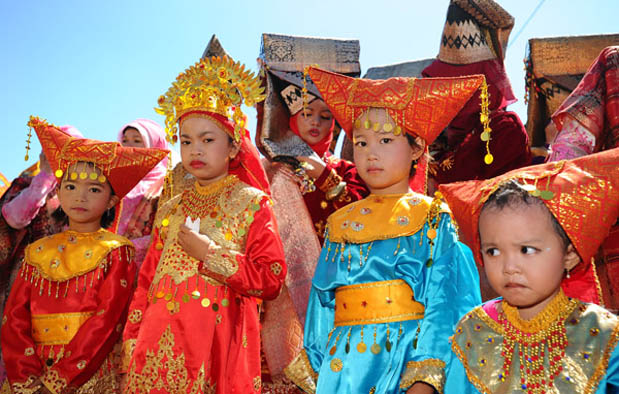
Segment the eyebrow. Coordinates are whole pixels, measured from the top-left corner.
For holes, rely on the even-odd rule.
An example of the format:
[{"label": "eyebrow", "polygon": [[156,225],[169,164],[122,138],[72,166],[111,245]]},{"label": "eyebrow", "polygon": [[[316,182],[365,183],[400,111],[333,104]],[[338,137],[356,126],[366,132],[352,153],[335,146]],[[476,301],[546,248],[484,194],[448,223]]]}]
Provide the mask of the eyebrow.
[{"label": "eyebrow", "polygon": [[[214,134],[215,132],[210,130],[206,130],[201,132],[196,136],[198,137],[202,137],[207,134]],[[182,138],[192,138],[186,134],[182,134],[182,132],[180,136]]]}]

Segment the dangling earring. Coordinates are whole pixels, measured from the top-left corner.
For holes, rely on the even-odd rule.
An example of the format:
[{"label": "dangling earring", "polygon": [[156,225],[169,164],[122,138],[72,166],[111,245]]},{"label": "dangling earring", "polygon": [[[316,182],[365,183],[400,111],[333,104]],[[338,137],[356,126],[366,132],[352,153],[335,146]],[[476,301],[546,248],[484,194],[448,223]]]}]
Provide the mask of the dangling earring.
[{"label": "dangling earring", "polygon": [[570,277],[570,270],[566,268],[565,270],[566,272],[566,278],[569,279],[570,279],[571,275]]}]

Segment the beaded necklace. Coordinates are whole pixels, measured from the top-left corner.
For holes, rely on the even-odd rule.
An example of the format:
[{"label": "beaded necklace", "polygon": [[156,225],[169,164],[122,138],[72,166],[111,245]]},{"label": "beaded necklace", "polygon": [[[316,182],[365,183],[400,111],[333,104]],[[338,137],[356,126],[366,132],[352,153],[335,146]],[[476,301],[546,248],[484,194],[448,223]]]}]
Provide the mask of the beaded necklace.
[{"label": "beaded necklace", "polygon": [[[518,351],[521,389],[530,394],[544,393],[554,385],[554,380],[562,370],[561,360],[565,355],[565,350],[568,344],[564,322],[577,306],[577,300],[568,298],[561,290],[540,313],[530,320],[524,320],[519,315],[518,309],[504,301],[501,303],[502,311],[499,315],[499,321],[503,328],[504,336],[501,355],[504,357],[503,370],[499,377],[503,381],[509,375],[513,357],[516,351],[516,343],[519,347]],[[545,358],[548,359],[549,367],[546,373],[544,363]]]},{"label": "beaded necklace", "polygon": [[199,218],[203,218],[210,214],[211,215],[216,214],[218,202],[220,197],[219,191],[225,188],[237,180],[236,176],[229,176],[219,181],[205,186],[201,186],[196,182],[194,187],[185,189],[181,200],[182,204],[183,213],[188,216],[193,220]]}]

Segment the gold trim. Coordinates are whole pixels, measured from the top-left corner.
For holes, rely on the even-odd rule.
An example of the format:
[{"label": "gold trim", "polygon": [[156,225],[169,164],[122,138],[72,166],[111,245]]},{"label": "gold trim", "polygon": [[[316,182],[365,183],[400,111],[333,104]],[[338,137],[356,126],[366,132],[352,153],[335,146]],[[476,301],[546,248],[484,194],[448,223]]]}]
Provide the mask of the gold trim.
[{"label": "gold trim", "polygon": [[305,350],[302,350],[284,370],[285,375],[294,383],[307,393],[312,394],[316,394],[316,383],[318,378],[318,374],[313,369]]},{"label": "gold trim", "polygon": [[137,338],[134,338],[123,341],[122,346],[120,361],[120,369],[121,373],[125,373],[128,371],[131,359],[134,351],[136,347]]},{"label": "gold trim", "polygon": [[50,314],[32,315],[31,319],[32,331],[32,337],[36,345],[42,346],[57,345],[65,345],[69,343],[77,333],[81,326],[95,314],[94,310],[85,312],[65,313]]},{"label": "gold trim", "polygon": [[591,394],[595,392],[600,381],[602,377],[606,374],[610,357],[613,352],[619,341],[619,320],[614,328],[610,338],[607,344],[602,357],[595,370],[593,374],[589,380],[585,389],[584,394]]},{"label": "gold trim", "polygon": [[578,305],[577,299],[570,299],[560,290],[557,294],[544,308],[530,320],[522,319],[519,314],[518,308],[511,306],[504,299],[501,303],[502,310],[510,324],[518,330],[529,334],[533,334],[532,341],[534,341],[535,334],[539,334],[547,329],[559,320],[562,321],[569,316]]},{"label": "gold trim", "polygon": [[62,394],[67,386],[68,385],[66,380],[60,377],[59,373],[54,369],[48,369],[45,373],[41,378],[41,382],[51,393],[56,394]]},{"label": "gold trim", "polygon": [[433,386],[436,391],[441,394],[443,393],[445,382],[445,362],[439,359],[428,359],[421,361],[411,361],[407,363],[406,369],[402,375],[402,379],[400,385],[400,389],[407,389],[417,382],[423,382]]},{"label": "gold trim", "polygon": [[[459,345],[454,339],[452,342],[452,350],[456,355],[460,361],[464,368],[468,379],[481,393],[491,393],[487,386],[477,377],[470,368],[467,359]],[[481,308],[477,306],[476,310]]]}]

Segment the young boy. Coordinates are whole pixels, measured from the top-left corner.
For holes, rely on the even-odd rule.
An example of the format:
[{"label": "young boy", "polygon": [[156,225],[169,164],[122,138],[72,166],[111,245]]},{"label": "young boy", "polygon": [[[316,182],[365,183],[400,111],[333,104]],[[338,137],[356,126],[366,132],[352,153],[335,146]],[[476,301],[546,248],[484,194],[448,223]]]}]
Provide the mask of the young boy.
[{"label": "young boy", "polygon": [[597,291],[595,271],[591,261],[612,225],[616,222],[619,208],[619,149],[602,153],[513,171],[500,177],[484,181],[473,181],[439,186],[458,222],[463,240],[472,248],[479,263],[483,264],[490,284],[502,298],[490,301],[466,314],[459,323],[452,344],[452,349],[457,357],[448,374],[445,393],[507,393],[516,392],[535,393],[615,393],[619,388],[619,319],[603,308],[576,299]]}]

